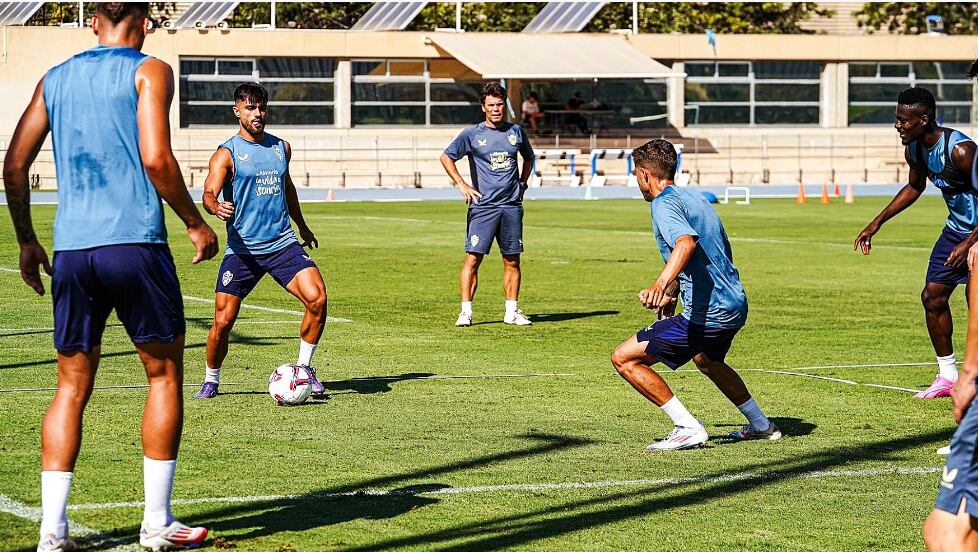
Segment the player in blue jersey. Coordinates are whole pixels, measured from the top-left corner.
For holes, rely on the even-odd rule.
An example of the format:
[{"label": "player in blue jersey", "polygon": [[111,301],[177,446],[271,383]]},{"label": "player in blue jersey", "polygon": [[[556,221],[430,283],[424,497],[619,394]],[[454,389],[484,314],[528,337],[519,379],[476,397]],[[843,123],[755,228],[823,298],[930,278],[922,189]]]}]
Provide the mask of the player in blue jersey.
[{"label": "player in blue jersey", "polygon": [[[954,420],[960,424],[950,443],[946,464],[939,477],[938,494],[935,507],[924,524],[924,539],[929,552],[953,552],[978,550],[978,408],[976,394],[978,382],[978,295],[978,245],[973,245],[968,251],[968,266],[971,272],[967,290],[968,295],[969,315],[966,337],[965,357],[961,371],[951,390]],[[972,164],[971,179],[973,188],[978,190],[978,164]],[[972,65],[969,75],[972,79],[978,76],[978,59]]]},{"label": "player in blue jersey", "polygon": [[[493,82],[485,85],[481,97],[481,105],[486,121],[462,131],[440,156],[440,162],[468,204],[465,250],[466,254],[460,274],[461,310],[455,325],[459,327],[472,326],[472,303],[478,284],[478,271],[484,257],[490,251],[493,240],[498,242],[504,265],[503,282],[505,297],[504,323],[523,326],[532,324],[519,307],[518,303],[521,281],[520,255],[523,251],[523,198],[533,166],[534,154],[528,138],[520,126],[505,121],[506,91],[500,84]],[[466,183],[454,163],[468,155],[472,185]],[[522,159],[522,170],[517,170],[517,153]]]},{"label": "player in blue jersey", "polygon": [[[233,110],[239,121],[239,132],[221,145],[211,157],[203,195],[204,209],[226,223],[228,237],[226,252],[217,277],[214,321],[207,340],[205,379],[195,398],[214,398],[218,393],[221,367],[228,351],[229,336],[244,300],[265,274],[270,274],[275,281],[303,303],[305,312],[300,328],[300,339],[297,363],[306,367],[312,377],[312,393],[321,394],[326,391],[312,367],[312,359],[325,327],[327,292],[321,273],[303,247],[316,248],[319,242],[304,220],[289,169],[291,150],[289,143],[266,132],[268,93],[258,83],[244,83],[235,89]],[[290,217],[297,225],[302,243],[298,241],[290,223]]]},{"label": "player in blue jersey", "polygon": [[[172,519],[170,500],[183,420],[182,388],[185,323],[181,294],[164,224],[161,196],[183,221],[196,251],[193,263],[215,256],[218,240],[192,202],[170,147],[169,110],[174,87],[172,69],[164,62],[140,53],[147,30],[148,3],[98,3],[92,27],[100,43],[46,72],[14,134],[4,162],[4,185],[20,248],[20,270],[24,281],[39,294],[44,294],[38,266],[51,275],[54,310],[54,344],[57,351],[58,385],[41,427],[41,517],[39,551],[76,551],[77,545],[69,539],[66,506],[81,441],[83,413],[93,387],[106,320],[113,308],[135,346],[150,382],[142,423],[145,505],[139,543],[155,550],[172,546],[198,544],[206,539],[207,529],[188,527]],[[49,131],[52,135],[58,187],[58,207],[54,225],[54,259],[51,265],[33,230],[30,214],[28,170]]]},{"label": "player in blue jersey", "polygon": [[[724,360],[734,337],[746,322],[748,310],[747,298],[732,259],[732,251],[721,220],[700,192],[672,185],[678,158],[674,146],[666,140],[655,139],[632,151],[639,188],[645,200],[651,203],[652,227],[661,255],[666,264],[653,284],[639,292],[638,297],[644,308],[656,310],[659,320],[621,343],[612,354],[612,363],[623,378],[670,417],[675,427],[665,438],[646,447],[651,451],[675,450],[697,447],[709,439],[701,422],[691,415],[652,366],[660,362],[674,370],[691,360],[747,418],[748,424],[728,436],[735,439],[778,440],[782,435],[777,426],[768,419],[752,397],[740,376]],[[677,298],[682,300],[683,312],[675,316]]]},{"label": "player in blue jersey", "polygon": [[936,119],[936,103],[932,94],[924,88],[905,89],[898,97],[895,127],[905,148],[905,157],[910,169],[908,182],[882,211],[855,239],[854,246],[868,256],[871,250],[871,240],[879,231],[884,223],[914,203],[924,191],[927,178],[941,191],[949,212],[944,228],[931,253],[921,299],[924,307],[926,324],[937,358],[939,372],[929,387],[917,394],[916,398],[935,398],[949,396],[952,385],[958,376],[952,342],[953,328],[949,298],[957,286],[968,282],[967,256],[969,248],[978,241],[978,197],[971,187],[971,175],[976,149],[975,142],[959,131],[938,126]]}]

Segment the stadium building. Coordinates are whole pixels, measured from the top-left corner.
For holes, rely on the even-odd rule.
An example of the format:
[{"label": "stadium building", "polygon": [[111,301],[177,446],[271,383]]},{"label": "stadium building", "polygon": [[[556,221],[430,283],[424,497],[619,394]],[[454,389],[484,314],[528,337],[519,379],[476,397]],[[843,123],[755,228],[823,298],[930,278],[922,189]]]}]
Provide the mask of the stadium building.
[{"label": "stadium building", "polygon": [[[684,146],[683,167],[694,184],[750,183],[897,182],[906,177],[902,149],[891,126],[896,95],[907,86],[925,86],[935,93],[942,122],[974,135],[978,94],[965,75],[978,50],[978,36],[863,34],[829,28],[834,34],[778,35],[698,35],[578,32],[596,11],[579,7],[603,3],[551,4],[521,33],[473,33],[451,29],[428,32],[401,31],[426,3],[377,4],[349,30],[268,28],[228,28],[222,23],[237,3],[184,3],[181,15],[149,34],[144,51],[171,64],[180,80],[171,116],[174,148],[190,183],[200,187],[211,151],[235,128],[229,100],[235,84],[247,80],[262,82],[271,92],[271,129],[295,145],[294,177],[298,185],[317,187],[436,187],[450,185],[436,158],[462,127],[480,121],[479,89],[486,80],[502,80],[508,90],[512,120],[520,119],[520,105],[528,93],[535,92],[547,117],[533,138],[537,150],[563,150],[538,162],[540,174],[590,177],[587,157],[592,149],[632,147],[651,137],[663,135]],[[5,145],[43,70],[96,43],[90,29],[21,25],[41,3],[7,3],[3,22],[0,97],[9,108],[0,118],[0,147]],[[35,165],[35,183],[44,188],[56,186],[49,148]],[[620,177],[628,171],[625,159],[601,163],[600,172]],[[566,102],[579,91],[584,104],[579,114],[568,111]],[[564,178],[544,181],[548,186],[565,182]],[[582,117],[590,133],[584,133],[577,117]]]}]

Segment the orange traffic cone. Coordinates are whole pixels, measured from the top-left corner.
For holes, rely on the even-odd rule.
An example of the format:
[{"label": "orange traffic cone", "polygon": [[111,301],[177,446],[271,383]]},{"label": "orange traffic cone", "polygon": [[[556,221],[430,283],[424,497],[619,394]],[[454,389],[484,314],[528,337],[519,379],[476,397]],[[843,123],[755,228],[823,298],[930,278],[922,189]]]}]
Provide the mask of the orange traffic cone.
[{"label": "orange traffic cone", "polygon": [[848,183],[847,188],[845,196],[844,203],[849,204],[854,203],[854,192],[853,183]]},{"label": "orange traffic cone", "polygon": [[821,194],[820,203],[825,204],[830,204],[830,199],[828,189],[828,184],[823,182],[822,192]]},{"label": "orange traffic cone", "polygon": [[840,197],[840,185],[837,181],[834,184],[834,197]]},{"label": "orange traffic cone", "polygon": [[328,189],[326,197],[326,202],[331,202],[335,201],[334,193],[332,189]]},{"label": "orange traffic cone", "polygon": [[805,193],[804,184],[800,182],[799,187],[798,193],[796,199],[796,203],[801,204],[807,204],[807,199]]}]

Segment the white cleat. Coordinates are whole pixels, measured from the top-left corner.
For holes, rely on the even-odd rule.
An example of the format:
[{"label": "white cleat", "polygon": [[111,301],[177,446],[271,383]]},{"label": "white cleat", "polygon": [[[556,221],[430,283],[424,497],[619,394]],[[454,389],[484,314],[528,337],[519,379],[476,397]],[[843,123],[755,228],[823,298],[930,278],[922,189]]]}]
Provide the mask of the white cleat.
[{"label": "white cleat", "polygon": [[937,449],[936,453],[939,455],[945,456],[949,455],[951,451],[950,449],[950,445],[948,445]]},{"label": "white cleat", "polygon": [[532,321],[531,321],[526,317],[521,309],[517,309],[510,313],[507,313],[504,317],[504,323],[512,325],[523,326],[532,325]]},{"label": "white cleat", "polygon": [[678,450],[698,447],[708,440],[708,434],[702,426],[693,428],[676,426],[667,436],[660,441],[649,445],[644,449],[647,451],[661,451]]},{"label": "white cleat", "polygon": [[460,312],[456,321],[455,324],[456,327],[468,327],[472,325],[472,314],[463,312]]},{"label": "white cleat", "polygon": [[139,544],[144,548],[148,548],[156,552],[177,548],[200,545],[206,540],[208,529],[201,527],[189,527],[177,521],[173,521],[169,526],[158,529],[147,529],[144,525],[140,531]]},{"label": "white cleat", "polygon": [[59,538],[52,534],[51,535],[47,535],[39,541],[37,548],[37,552],[74,552],[80,549],[78,545],[73,541],[67,538]]}]

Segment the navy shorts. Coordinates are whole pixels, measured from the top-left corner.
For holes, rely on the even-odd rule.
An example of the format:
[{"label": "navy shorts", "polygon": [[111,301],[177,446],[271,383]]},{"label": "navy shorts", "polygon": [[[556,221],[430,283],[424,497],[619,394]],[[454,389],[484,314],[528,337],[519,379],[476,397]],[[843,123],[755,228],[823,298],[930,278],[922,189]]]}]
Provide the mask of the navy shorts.
[{"label": "navy shorts", "polygon": [[978,438],[978,397],[976,397],[953,436],[945,466],[939,478],[938,493],[935,508],[954,514],[958,513],[962,500],[966,500],[966,510],[972,517],[978,517],[978,459],[975,455]]},{"label": "navy shorts", "polygon": [[688,362],[698,354],[703,353],[713,361],[723,361],[739,328],[729,329],[713,329],[691,324],[684,316],[676,315],[659,321],[637,332],[636,337],[639,342],[648,342],[646,353],[674,370]]},{"label": "navy shorts", "polygon": [[925,282],[952,285],[967,284],[969,276],[969,270],[966,262],[957,268],[945,266],[945,262],[953,249],[967,238],[970,234],[960,233],[945,227],[935,244],[930,257]]},{"label": "navy shorts", "polygon": [[465,251],[471,253],[486,254],[490,251],[493,240],[497,241],[502,255],[515,255],[523,252],[522,232],[523,228],[523,206],[500,206],[484,208],[472,208],[468,209]]},{"label": "navy shorts", "polygon": [[172,256],[166,244],[127,244],[56,252],[53,261],[52,293],[54,309],[54,345],[59,352],[82,351],[89,352],[100,344],[108,315],[114,309],[133,343],[170,342],[185,334],[185,320],[181,293]]},{"label": "navy shorts", "polygon": [[234,295],[243,299],[251,292],[265,274],[270,274],[277,283],[285,289],[299,271],[317,266],[298,243],[293,243],[278,251],[269,254],[251,255],[230,253],[225,256],[220,267],[215,291]]}]

